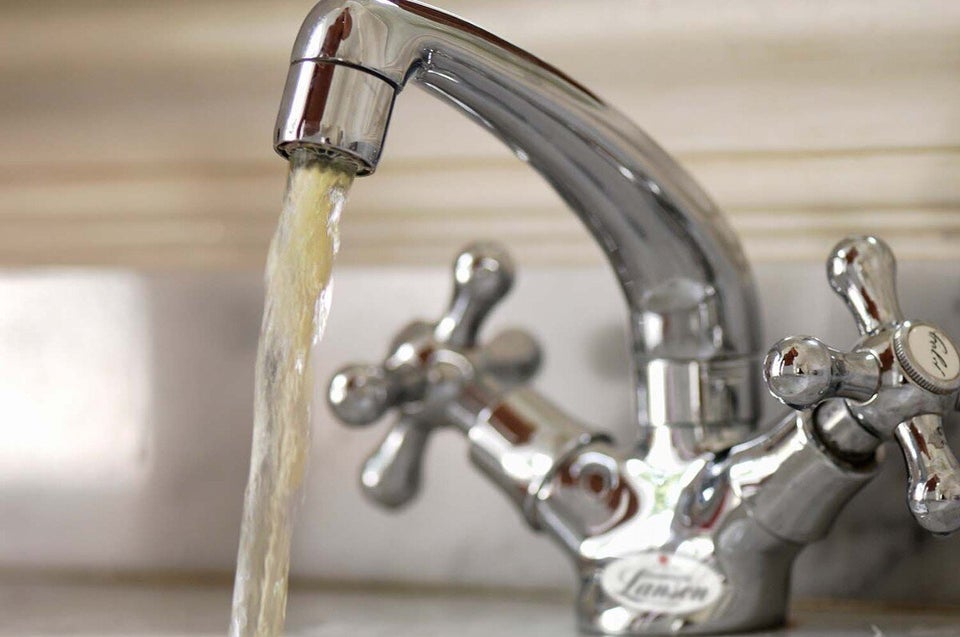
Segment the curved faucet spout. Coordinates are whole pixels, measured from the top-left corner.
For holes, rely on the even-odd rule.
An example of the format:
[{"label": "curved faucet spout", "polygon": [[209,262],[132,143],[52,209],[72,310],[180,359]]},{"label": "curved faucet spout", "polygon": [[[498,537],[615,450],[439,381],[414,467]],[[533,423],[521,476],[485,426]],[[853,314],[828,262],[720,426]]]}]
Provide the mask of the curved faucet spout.
[{"label": "curved faucet spout", "polygon": [[[396,94],[409,82],[420,86],[463,112],[498,137],[545,178],[586,225],[610,261],[628,302],[640,403],[641,425],[693,426],[698,441],[712,440],[714,431],[745,433],[756,421],[759,319],[752,277],[738,240],[715,205],[682,168],[642,131],[586,89],[528,53],[452,15],[408,0],[323,0],[310,13],[296,43],[276,131],[276,149],[285,155],[299,145],[355,163],[359,174],[370,174],[376,168]],[[715,446],[730,445],[730,435],[722,435]]]}]

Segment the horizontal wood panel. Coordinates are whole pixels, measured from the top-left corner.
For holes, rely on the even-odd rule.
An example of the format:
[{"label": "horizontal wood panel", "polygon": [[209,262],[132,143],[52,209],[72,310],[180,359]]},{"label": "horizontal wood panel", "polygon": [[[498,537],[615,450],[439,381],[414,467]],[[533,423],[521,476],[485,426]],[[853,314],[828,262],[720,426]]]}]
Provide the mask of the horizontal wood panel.
[{"label": "horizontal wood panel", "polygon": [[[579,79],[629,114],[678,156],[729,213],[751,256],[758,259],[819,259],[840,234],[868,231],[885,235],[910,258],[955,258],[960,244],[960,4],[948,0],[775,3],[757,0],[659,2],[654,0],[450,1],[439,3],[534,51]],[[4,97],[0,104],[0,265],[65,264],[259,268],[279,206],[285,166],[270,149],[270,134],[292,39],[311,2],[196,0],[109,2],[80,1],[6,5],[0,15],[0,79]],[[446,256],[475,235],[502,238],[530,262],[583,263],[600,260],[584,231],[545,185],[487,134],[417,90],[399,100],[381,171],[356,185],[344,223],[345,261],[357,263],[429,262]]]},{"label": "horizontal wood panel", "polygon": [[[145,266],[170,265],[225,267],[261,265],[275,223],[284,181],[282,161],[263,164],[227,166],[171,166],[155,172],[106,167],[98,171],[51,170],[48,179],[16,174],[0,188],[0,258],[7,266],[42,262]],[[907,258],[956,258],[960,229],[957,182],[949,177],[960,162],[960,153],[919,153],[895,157],[858,154],[849,156],[743,157],[736,161],[693,156],[685,162],[724,205],[751,258],[763,260],[819,258],[844,234],[870,232],[886,237]],[[477,161],[463,165],[395,165],[355,184],[343,221],[344,261],[351,263],[427,263],[445,260],[463,244],[479,237],[500,239],[516,250],[522,263],[599,263],[600,255],[577,220],[540,178],[515,161]],[[912,194],[909,186],[923,180],[930,186]],[[851,185],[870,196],[855,197],[844,187]]]}]

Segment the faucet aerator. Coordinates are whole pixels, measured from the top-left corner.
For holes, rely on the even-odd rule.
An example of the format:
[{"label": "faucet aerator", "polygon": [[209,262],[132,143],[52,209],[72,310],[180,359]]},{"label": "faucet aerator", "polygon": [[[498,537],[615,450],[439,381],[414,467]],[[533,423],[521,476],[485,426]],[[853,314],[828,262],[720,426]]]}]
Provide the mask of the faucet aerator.
[{"label": "faucet aerator", "polygon": [[300,60],[291,65],[275,131],[275,150],[287,159],[295,148],[307,148],[319,155],[332,160],[353,164],[358,176],[369,175],[375,171],[380,158],[397,90],[396,86],[382,77],[366,70],[334,61]]}]

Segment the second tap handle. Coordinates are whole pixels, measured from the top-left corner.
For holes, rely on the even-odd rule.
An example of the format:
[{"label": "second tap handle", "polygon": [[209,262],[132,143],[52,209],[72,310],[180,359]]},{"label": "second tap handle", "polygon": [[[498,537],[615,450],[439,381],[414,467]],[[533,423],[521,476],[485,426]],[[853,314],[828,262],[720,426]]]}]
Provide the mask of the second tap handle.
[{"label": "second tap handle", "polygon": [[928,414],[912,418],[901,424],[895,431],[896,437],[903,451],[909,473],[909,483],[907,495],[909,508],[920,525],[933,533],[943,535],[956,532],[960,527],[960,465],[946,442],[940,416]]},{"label": "second tap handle", "polygon": [[828,279],[833,290],[842,297],[853,314],[862,335],[872,334],[883,326],[901,322],[903,318],[896,292],[896,263],[894,255],[888,245],[874,236],[849,237],[835,247],[828,261]]},{"label": "second tap handle", "polygon": [[392,508],[403,506],[415,497],[420,488],[422,459],[430,433],[429,428],[411,418],[401,417],[399,421],[391,428],[379,446],[368,458],[362,467],[361,478],[361,485],[366,494],[380,504]]}]

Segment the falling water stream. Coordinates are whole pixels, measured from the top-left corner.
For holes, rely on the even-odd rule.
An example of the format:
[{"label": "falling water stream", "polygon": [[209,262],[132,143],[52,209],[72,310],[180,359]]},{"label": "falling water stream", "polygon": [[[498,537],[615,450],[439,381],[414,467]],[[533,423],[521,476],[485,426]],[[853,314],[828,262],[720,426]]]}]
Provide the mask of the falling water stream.
[{"label": "falling water stream", "polygon": [[257,359],[253,443],[249,478],[246,490],[230,627],[230,637],[276,637],[282,633],[285,615],[292,526],[306,467],[310,436],[310,404],[313,386],[310,362],[310,350],[322,337],[331,302],[333,261],[338,247],[338,220],[354,174],[301,150],[292,155],[285,199],[279,223],[270,248],[266,271],[266,298]]}]

